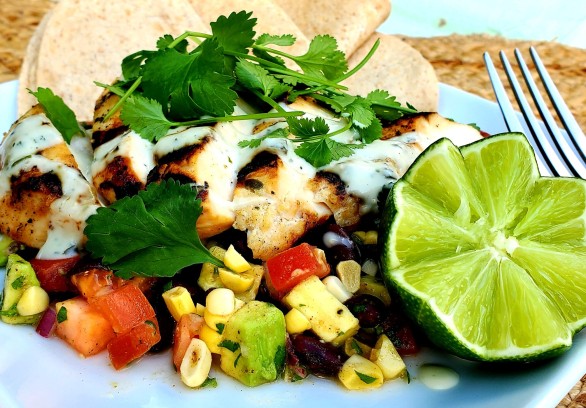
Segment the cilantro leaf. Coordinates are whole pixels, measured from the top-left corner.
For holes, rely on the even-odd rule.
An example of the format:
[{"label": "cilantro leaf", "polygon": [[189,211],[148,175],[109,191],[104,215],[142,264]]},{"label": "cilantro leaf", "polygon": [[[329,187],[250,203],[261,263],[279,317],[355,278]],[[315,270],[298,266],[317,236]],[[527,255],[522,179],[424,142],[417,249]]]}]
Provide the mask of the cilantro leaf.
[{"label": "cilantro leaf", "polygon": [[356,370],[354,370],[357,375],[360,379],[361,381],[367,384],[370,384],[377,380],[376,379],[376,378],[360,372]]},{"label": "cilantro leaf", "polygon": [[163,112],[162,107],[157,101],[143,97],[139,95],[129,97],[123,106],[120,116],[123,123],[129,127],[143,138],[153,142],[158,140],[165,135],[173,124],[165,116]]},{"label": "cilantro leaf", "polygon": [[[403,116],[405,112],[405,110],[397,100],[395,96],[390,96],[388,92],[384,90],[374,90],[367,95],[366,100],[370,102],[373,109],[377,116],[388,121],[393,121]],[[413,112],[417,111],[409,107],[407,110]]]},{"label": "cilantro leaf", "polygon": [[294,44],[296,40],[294,36],[290,34],[276,35],[265,34],[260,35],[255,42],[256,45],[269,45],[286,46],[290,46]]},{"label": "cilantro leaf", "polygon": [[257,18],[251,18],[252,12],[241,11],[237,13],[233,12],[228,16],[220,16],[216,21],[210,23],[212,34],[218,42],[221,47],[226,51],[245,54],[248,53],[248,48],[253,45],[255,32],[253,28],[256,24]]},{"label": "cilantro leaf", "polygon": [[231,88],[235,84],[235,80],[232,76],[223,74],[224,63],[222,51],[217,41],[209,39],[203,42],[192,54],[183,54],[173,49],[166,49],[158,51],[149,58],[144,64],[142,86],[145,97],[155,99],[163,106],[165,115],[175,119],[188,119],[194,117],[194,111],[202,115],[220,116],[232,113],[238,96]]},{"label": "cilantro leaf", "polygon": [[61,306],[56,315],[56,319],[58,323],[62,323],[67,320],[68,316],[67,315],[67,310],[65,306]]},{"label": "cilantro leaf", "polygon": [[83,137],[85,134],[77,121],[75,114],[65,103],[62,98],[54,94],[52,90],[48,88],[38,88],[36,92],[29,89],[29,91],[38,101],[42,106],[46,115],[53,125],[59,132],[67,144],[69,144],[74,136],[78,135]]},{"label": "cilantro leaf", "polygon": [[382,135],[382,124],[378,118],[374,118],[371,122],[370,125],[364,128],[358,127],[353,127],[358,133],[363,143],[367,144],[371,143],[376,140],[380,139]]},{"label": "cilantro leaf", "polygon": [[316,117],[315,119],[301,118],[291,117],[286,119],[292,134],[300,137],[305,139],[314,136],[325,135],[329,132],[330,128],[322,117]]},{"label": "cilantro leaf", "polygon": [[301,56],[292,58],[300,67],[304,73],[333,80],[343,75],[348,68],[345,55],[342,51],[338,50],[336,40],[332,37],[328,35],[318,35],[311,40],[307,53]]},{"label": "cilantro leaf", "polygon": [[231,352],[235,352],[240,348],[240,344],[238,343],[228,339],[224,339],[217,345],[220,347],[225,348],[231,351]]},{"label": "cilantro leaf", "polygon": [[355,145],[340,143],[328,137],[324,137],[317,141],[306,141],[300,144],[295,150],[296,154],[317,168],[324,166],[343,157],[347,157],[352,155],[355,149],[362,147],[364,145]]},{"label": "cilantro leaf", "polygon": [[[157,49],[164,49],[169,47],[175,40],[175,38],[169,34],[165,34],[164,36],[159,38],[156,44]],[[188,40],[184,39],[172,47],[177,51],[181,53],[187,53]]]},{"label": "cilantro leaf", "polygon": [[182,185],[170,179],[157,184],[151,183],[147,188],[136,195],[120,199],[109,207],[99,208],[96,214],[89,216],[84,232],[88,239],[86,248],[95,258],[101,258],[104,263],[116,271],[116,275],[126,278],[137,275],[151,277],[171,277],[184,267],[205,262],[209,262],[215,265],[222,265],[201,243],[195,227],[196,221],[202,211],[201,203],[195,191],[188,185]]},{"label": "cilantro leaf", "polygon": [[256,138],[252,139],[243,140],[238,143],[238,146],[241,147],[258,148],[264,140],[271,138],[287,138],[290,132],[288,128],[279,128],[267,133],[261,137]]},{"label": "cilantro leaf", "polygon": [[241,84],[248,89],[260,91],[263,95],[276,99],[291,89],[289,86],[283,84],[267,71],[259,65],[246,60],[239,60],[236,65],[235,72],[238,79]]}]

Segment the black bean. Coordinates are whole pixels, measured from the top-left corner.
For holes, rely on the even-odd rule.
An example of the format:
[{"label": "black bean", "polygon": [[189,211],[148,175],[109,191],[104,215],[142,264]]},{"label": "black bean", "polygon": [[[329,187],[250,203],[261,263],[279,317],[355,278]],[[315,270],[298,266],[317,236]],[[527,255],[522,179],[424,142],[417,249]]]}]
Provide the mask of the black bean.
[{"label": "black bean", "polygon": [[344,357],[340,351],[329,343],[325,343],[314,337],[309,335],[299,334],[293,338],[293,347],[302,364],[310,370],[315,376],[331,377],[336,376],[341,369],[344,361]]},{"label": "black bean", "polygon": [[366,294],[361,294],[351,298],[345,302],[345,304],[353,315],[358,319],[361,327],[364,328],[374,328],[383,321],[385,314],[385,305],[380,299],[372,295]]},{"label": "black bean", "polygon": [[322,244],[325,248],[326,256],[330,264],[335,265],[342,261],[349,260],[353,260],[360,261],[360,255],[357,247],[348,234],[343,228],[335,224],[329,224],[323,235]]}]

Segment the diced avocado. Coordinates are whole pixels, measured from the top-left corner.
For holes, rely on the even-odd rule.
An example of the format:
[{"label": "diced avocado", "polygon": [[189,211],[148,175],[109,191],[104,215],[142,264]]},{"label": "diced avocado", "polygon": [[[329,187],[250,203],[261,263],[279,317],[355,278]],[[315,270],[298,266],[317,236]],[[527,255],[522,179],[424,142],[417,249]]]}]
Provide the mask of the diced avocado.
[{"label": "diced avocado", "polygon": [[19,246],[16,241],[5,235],[0,234],[0,267],[5,266],[7,262],[9,255],[17,250]]},{"label": "diced avocado", "polygon": [[21,257],[15,254],[8,255],[1,310],[0,317],[3,322],[11,324],[37,324],[41,317],[42,313],[28,316],[19,316],[17,309],[17,305],[26,289],[32,286],[40,286],[40,283],[31,265]]},{"label": "diced avocado", "polygon": [[248,386],[256,386],[276,380],[283,370],[286,356],[285,342],[286,338],[285,321],[283,313],[276,307],[269,303],[257,301],[251,301],[235,312],[229,319],[224,327],[222,343],[220,343],[221,367],[224,372]]}]

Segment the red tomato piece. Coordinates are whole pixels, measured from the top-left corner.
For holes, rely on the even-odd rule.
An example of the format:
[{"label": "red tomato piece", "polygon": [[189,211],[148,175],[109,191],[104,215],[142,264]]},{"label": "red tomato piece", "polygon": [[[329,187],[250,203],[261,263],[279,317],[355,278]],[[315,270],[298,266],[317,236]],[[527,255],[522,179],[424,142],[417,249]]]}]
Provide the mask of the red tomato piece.
[{"label": "red tomato piece", "polygon": [[113,328],[116,333],[124,333],[130,330],[136,326],[148,320],[152,320],[155,315],[154,309],[144,294],[137,286],[130,284],[126,284],[106,294],[90,298],[89,302],[102,312],[112,325]]},{"label": "red tomato piece", "polygon": [[71,278],[71,282],[77,289],[81,295],[88,299],[111,292],[126,283],[123,279],[116,277],[112,271],[105,269],[92,268],[75,274]]},{"label": "red tomato piece", "polygon": [[65,292],[72,291],[73,287],[70,281],[68,274],[79,260],[79,255],[67,258],[50,260],[44,259],[32,259],[30,262],[36,274],[42,288],[48,292]]},{"label": "red tomato piece", "polygon": [[177,371],[179,371],[181,363],[189,345],[191,340],[194,338],[199,337],[200,330],[204,323],[204,318],[194,313],[189,313],[181,316],[175,327],[173,341],[173,362]]},{"label": "red tomato piece", "polygon": [[159,342],[161,338],[158,323],[154,315],[152,318],[140,323],[125,333],[117,334],[115,338],[110,341],[107,346],[110,360],[114,368],[118,370],[144,355],[153,346]]},{"label": "red tomato piece", "polygon": [[[115,334],[109,321],[104,317],[102,313],[91,305],[83,297],[75,297],[56,304],[57,322],[55,330],[55,334],[84,356],[87,357],[98,353],[105,349],[110,341],[114,338]],[[60,309],[65,308],[65,312]]]},{"label": "red tomato piece", "polygon": [[266,261],[266,266],[267,270],[266,279],[267,285],[272,296],[279,300],[286,295],[293,287],[310,276],[315,275],[322,278],[328,275],[330,271],[330,267],[326,260],[325,253],[320,249],[306,243],[303,243],[280,253]]}]

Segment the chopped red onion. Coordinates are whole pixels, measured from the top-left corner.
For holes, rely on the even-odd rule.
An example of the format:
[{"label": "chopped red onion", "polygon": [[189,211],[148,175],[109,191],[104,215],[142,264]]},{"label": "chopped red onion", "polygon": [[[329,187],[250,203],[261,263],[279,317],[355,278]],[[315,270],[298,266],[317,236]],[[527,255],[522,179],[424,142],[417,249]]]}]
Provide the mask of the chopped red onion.
[{"label": "chopped red onion", "polygon": [[55,329],[56,323],[56,312],[53,308],[49,307],[44,313],[39,323],[36,328],[36,332],[42,336],[46,338],[50,337]]}]

